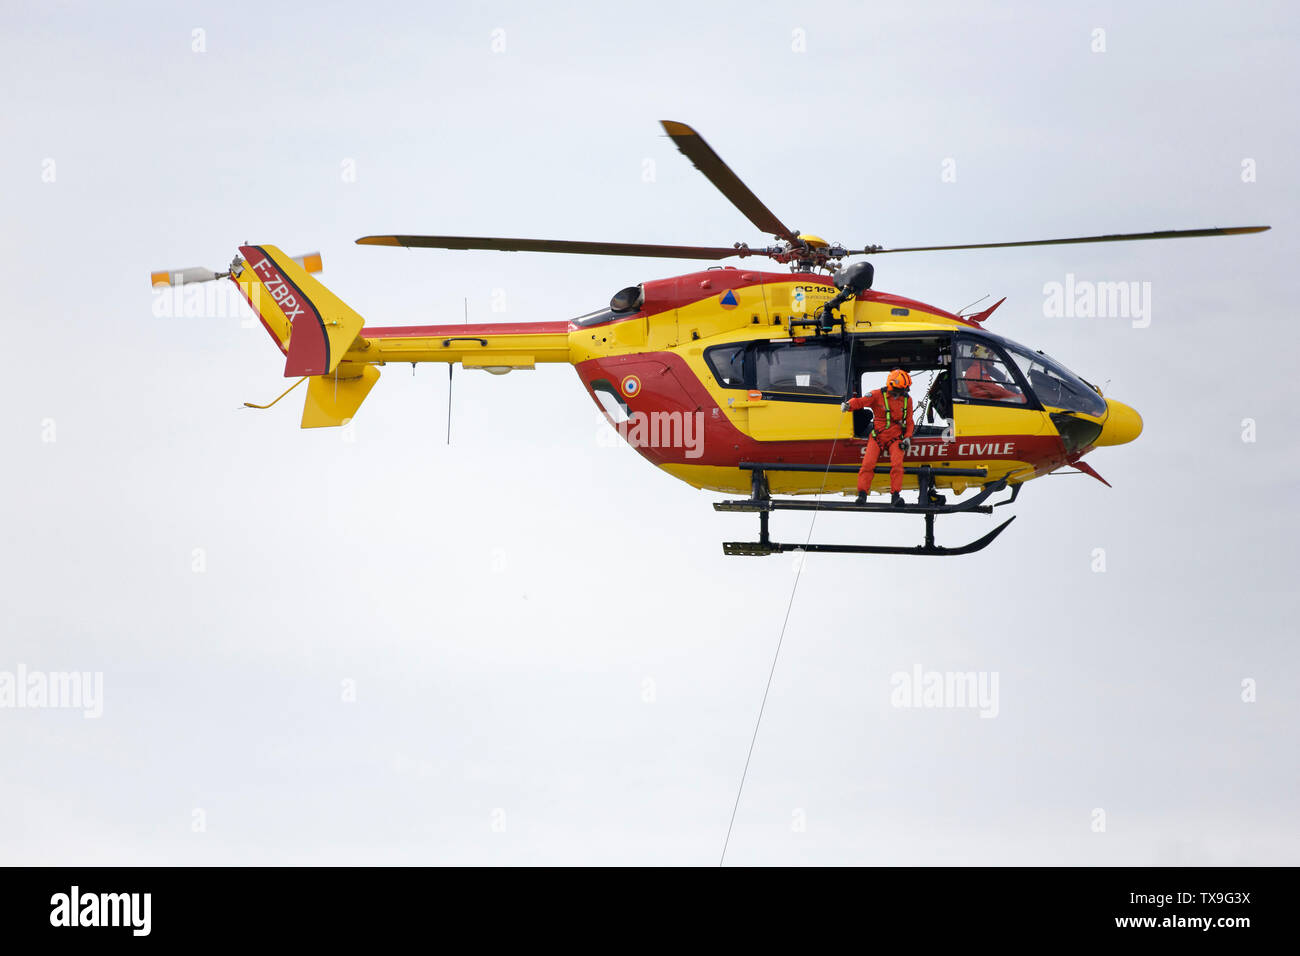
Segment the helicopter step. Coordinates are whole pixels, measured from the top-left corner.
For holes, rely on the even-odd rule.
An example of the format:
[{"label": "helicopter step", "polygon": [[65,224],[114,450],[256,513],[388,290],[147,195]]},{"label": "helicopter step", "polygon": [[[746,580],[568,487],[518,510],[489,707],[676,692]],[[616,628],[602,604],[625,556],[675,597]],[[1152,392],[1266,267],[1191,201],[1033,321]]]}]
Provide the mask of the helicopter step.
[{"label": "helicopter step", "polygon": [[[801,511],[828,511],[903,514],[915,514],[992,513],[994,505],[983,503],[992,495],[1004,489],[1006,485],[1004,478],[986,485],[974,498],[952,504],[931,504],[923,497],[915,504],[905,504],[898,506],[882,502],[870,502],[859,504],[852,501],[834,501],[824,502],[799,499],[763,498],[723,501],[714,503],[715,510],[722,512],[768,512],[780,510]],[[1013,496],[1018,490],[1018,486],[1012,489]]]},{"label": "helicopter step", "polygon": [[[1012,486],[1010,498],[994,504],[985,504],[988,497],[1008,487],[1005,478],[986,484],[974,498],[952,504],[934,502],[936,497],[934,479],[938,473],[952,477],[979,478],[988,476],[986,469],[955,469],[924,466],[905,468],[905,473],[917,476],[919,491],[919,503],[899,507],[882,503],[825,502],[775,498],[770,495],[766,475],[767,471],[834,472],[846,473],[858,471],[854,466],[828,466],[741,462],[739,467],[751,471],[753,491],[750,499],[714,502],[715,511],[750,512],[759,514],[760,536],[756,542],[724,542],[725,555],[758,556],[794,551],[894,555],[956,556],[973,553],[987,547],[1014,520],[1013,516],[982,537],[962,546],[950,547],[936,545],[934,539],[934,519],[937,514],[970,513],[991,514],[994,507],[1012,503],[1018,496],[1021,485]],[[776,510],[908,514],[921,514],[925,522],[924,544],[911,547],[875,545],[823,544],[788,544],[771,541],[769,533],[769,515]],[[876,473],[888,473],[888,467],[878,465]]]},{"label": "helicopter step", "polygon": [[[934,479],[938,475],[962,478],[982,478],[987,476],[987,469],[934,468],[930,466],[904,467],[904,473],[918,477],[919,502],[900,506],[879,502],[855,503],[851,501],[818,502],[801,499],[771,497],[764,474],[769,471],[858,473],[855,466],[828,466],[740,462],[739,468],[753,472],[753,490],[749,499],[714,502],[714,509],[721,512],[769,512],[778,510],[813,511],[874,512],[896,514],[944,514],[977,512],[991,515],[994,505],[983,504],[988,498],[1006,487],[1005,479],[987,483],[974,498],[950,504],[937,502]],[[875,474],[889,474],[889,466],[876,466]],[[1019,486],[1015,486],[1007,503],[1018,493]]]}]

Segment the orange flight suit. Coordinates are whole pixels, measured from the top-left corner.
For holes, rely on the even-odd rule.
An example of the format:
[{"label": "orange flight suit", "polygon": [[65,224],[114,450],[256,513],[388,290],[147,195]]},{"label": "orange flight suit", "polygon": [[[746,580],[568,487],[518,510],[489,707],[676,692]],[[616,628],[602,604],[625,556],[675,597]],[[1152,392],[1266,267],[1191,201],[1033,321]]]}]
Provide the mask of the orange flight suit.
[{"label": "orange flight suit", "polygon": [[1018,391],[1014,391],[1001,384],[994,378],[991,370],[985,360],[976,359],[969,362],[962,376],[970,398],[997,401],[1013,401],[1022,403],[1026,400]]},{"label": "orange flight suit", "polygon": [[864,396],[849,400],[849,408],[854,411],[871,407],[873,414],[872,436],[867,442],[858,480],[858,490],[863,493],[869,491],[875,468],[882,449],[887,449],[890,457],[890,485],[892,493],[900,493],[902,485],[904,454],[898,443],[899,438],[912,438],[914,428],[910,395],[897,398],[886,397],[884,389],[876,389]]}]

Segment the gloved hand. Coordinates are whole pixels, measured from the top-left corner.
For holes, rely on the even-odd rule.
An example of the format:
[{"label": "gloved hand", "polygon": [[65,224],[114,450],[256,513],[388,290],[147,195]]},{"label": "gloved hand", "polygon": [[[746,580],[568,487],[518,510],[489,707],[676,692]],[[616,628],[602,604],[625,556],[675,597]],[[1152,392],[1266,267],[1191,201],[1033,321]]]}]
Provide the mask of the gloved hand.
[{"label": "gloved hand", "polygon": [[841,403],[841,412],[848,412],[850,409],[849,402],[850,401],[846,400]]},{"label": "gloved hand", "polygon": [[911,445],[911,438],[905,437],[899,440],[900,449],[905,453],[909,452]]}]

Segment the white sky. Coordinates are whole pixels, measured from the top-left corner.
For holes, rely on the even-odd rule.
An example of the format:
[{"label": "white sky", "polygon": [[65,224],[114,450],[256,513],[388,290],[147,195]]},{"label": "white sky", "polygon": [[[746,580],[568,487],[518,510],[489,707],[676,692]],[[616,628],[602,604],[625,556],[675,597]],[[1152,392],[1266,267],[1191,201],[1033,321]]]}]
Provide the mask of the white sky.
[{"label": "white sky", "polygon": [[[1076,476],[1031,483],[1005,536],[979,556],[937,561],[812,555],[802,576],[729,851],[728,864],[1300,863],[1297,754],[1295,321],[1297,14],[1287,3],[1011,5],[742,4],[314,5],[309,12],[260,4],[75,4],[8,11],[0,48],[6,368],[0,608],[0,669],[103,671],[105,713],[0,709],[0,863],[716,863],[794,574],[791,558],[723,558],[720,541],[753,538],[752,517],[714,513],[711,500],[603,439],[594,405],[564,366],[498,377],[457,372],[452,447],[445,446],[446,372],[387,367],[346,440],[335,430],[299,431],[300,394],[264,413],[239,408],[282,390],[280,353],[241,318],[155,318],[146,278],[152,269],[225,264],[244,240],[324,253],[326,284],[379,325],[472,319],[557,320],[599,308],[618,287],[691,269],[691,263],[355,247],[361,234],[415,232],[720,244],[763,240],[669,143],[656,120],[690,122],[782,219],[845,244],[909,245],[1263,223],[1273,232],[1241,238],[880,257],[875,286],[950,308],[1007,295],[989,329],[1050,353],[1144,415],[1141,440],[1088,458],[1115,488]],[[891,674],[922,669],[999,673],[999,715],[890,707]],[[1043,317],[1043,285],[1078,280],[1151,282],[1152,323]],[[821,519],[819,539],[915,541],[919,519]],[[941,544],[982,535],[990,519],[963,516],[939,528]],[[808,516],[777,515],[775,537],[802,541]]]}]

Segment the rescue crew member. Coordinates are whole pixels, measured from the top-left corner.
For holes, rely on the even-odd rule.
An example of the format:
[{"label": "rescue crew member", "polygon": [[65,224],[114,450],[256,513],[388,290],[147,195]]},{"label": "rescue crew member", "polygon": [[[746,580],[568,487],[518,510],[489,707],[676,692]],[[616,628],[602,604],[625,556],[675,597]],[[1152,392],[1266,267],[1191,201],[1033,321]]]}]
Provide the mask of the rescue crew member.
[{"label": "rescue crew member", "polygon": [[974,399],[1025,403],[1025,397],[1006,377],[994,363],[994,356],[990,349],[982,344],[975,344],[972,349],[972,357],[966,360],[966,366],[962,374],[963,386],[969,397]]},{"label": "rescue crew member", "polygon": [[901,494],[905,452],[909,449],[914,426],[909,390],[912,383],[911,374],[901,369],[894,369],[888,375],[885,388],[874,390],[861,397],[846,401],[841,404],[842,411],[854,411],[870,407],[873,414],[872,431],[867,442],[858,480],[858,493],[855,504],[865,504],[874,474],[874,470],[882,450],[887,450],[890,458],[891,504],[898,508],[904,504]]}]

